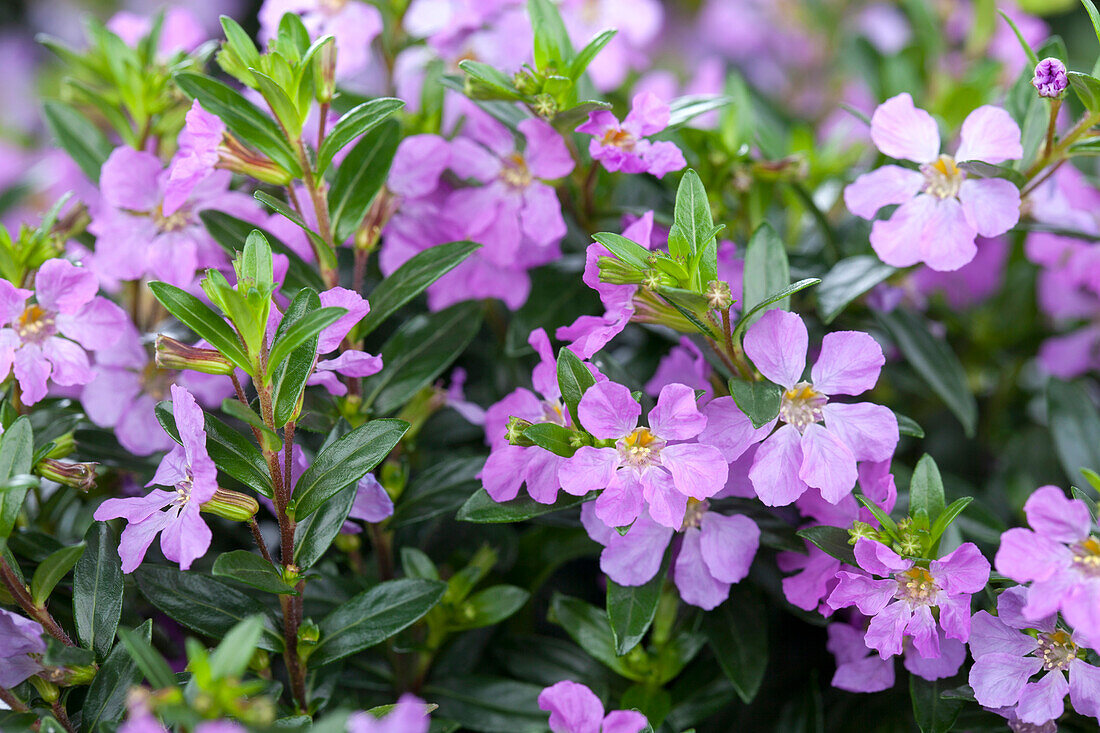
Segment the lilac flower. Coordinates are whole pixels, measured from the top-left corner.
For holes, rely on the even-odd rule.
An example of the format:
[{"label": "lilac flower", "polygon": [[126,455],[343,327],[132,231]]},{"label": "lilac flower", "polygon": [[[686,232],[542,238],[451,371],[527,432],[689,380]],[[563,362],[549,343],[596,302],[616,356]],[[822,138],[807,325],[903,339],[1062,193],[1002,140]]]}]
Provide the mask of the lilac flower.
[{"label": "lilac flower", "polygon": [[[880,346],[867,333],[850,331],[829,333],[823,339],[820,355],[811,370],[811,381],[802,380],[808,345],[808,332],[799,315],[780,310],[770,310],[747,331],[744,341],[745,353],[764,376],[784,389],[779,416],[783,425],[765,440],[757,451],[750,477],[760,499],[769,506],[789,505],[811,487],[818,489],[826,500],[834,504],[850,493],[857,479],[857,461],[882,461],[891,457],[899,438],[896,418],[890,409],[870,403],[849,403],[829,402],[829,395],[858,395],[874,387],[885,359]],[[725,435],[706,432],[700,439],[724,447],[727,460],[737,451],[771,430],[771,423],[757,431],[730,401],[715,400],[708,408],[708,419],[723,420],[732,430]]]},{"label": "lilac flower", "polygon": [[872,616],[865,639],[867,646],[878,651],[883,659],[902,652],[904,638],[909,637],[922,658],[933,659],[941,655],[939,628],[943,630],[947,638],[966,642],[970,632],[970,596],[983,588],[989,576],[989,564],[974,544],[967,543],[925,567],[902,557],[881,542],[860,538],[855,545],[856,560],[866,573],[855,573],[843,570],[837,573],[838,583],[826,602],[834,609],[855,606],[865,615]]},{"label": "lilac flower", "polygon": [[586,391],[578,406],[578,416],[585,430],[609,447],[583,446],[561,465],[558,474],[562,490],[578,497],[592,490],[603,490],[595,503],[595,514],[610,527],[626,526],[638,518],[647,502],[650,516],[659,524],[676,530],[683,525],[689,497],[702,502],[722,489],[728,477],[728,467],[719,450],[710,445],[682,442],[695,438],[705,427],[707,419],[697,408],[694,391],[686,385],[672,383],[662,389],[655,408],[649,414],[649,427],[638,427],[641,408],[625,386],[610,382],[596,383]]},{"label": "lilac flower", "polygon": [[654,396],[658,395],[664,386],[677,382],[685,384],[704,393],[700,398],[700,404],[708,401],[713,395],[713,387],[709,379],[712,371],[702,351],[690,338],[682,336],[678,345],[671,348],[658,364],[657,370],[645,386],[646,393]]},{"label": "lilac flower", "polygon": [[174,385],[171,389],[174,417],[182,444],[174,447],[162,460],[153,478],[147,485],[174,487],[174,491],[154,490],[144,497],[109,499],[101,504],[93,516],[98,521],[125,517],[128,523],[121,536],[119,548],[123,572],[130,573],[140,565],[148,548],[158,533],[162,532],[160,546],[166,558],[179,564],[182,570],[189,569],[193,561],[203,556],[211,543],[211,531],[200,516],[201,505],[212,498],[217,488],[217,469],[207,453],[203,412],[187,389]]},{"label": "lilac flower", "polygon": [[379,10],[369,3],[353,1],[334,2],[330,0],[265,0],[258,13],[261,41],[266,42],[277,35],[279,24],[285,13],[298,13],[311,38],[315,39],[325,35],[333,35],[338,50],[336,61],[336,74],[338,78],[346,78],[364,69],[370,61],[370,45],[383,29],[383,20]]},{"label": "lilac flower", "polygon": [[[63,386],[83,385],[92,380],[93,375],[85,349],[105,349],[115,344],[128,320],[126,314],[116,304],[96,295],[98,288],[94,274],[62,259],[50,259],[43,264],[36,275],[34,292],[16,287],[7,281],[0,281],[0,317],[6,325],[0,329],[0,373],[5,377],[13,371],[22,393],[20,398],[26,406],[34,404],[46,396],[48,380]],[[26,301],[33,295],[36,301],[32,304]]]},{"label": "lilac flower", "polygon": [[558,478],[559,468],[565,459],[541,448],[516,446],[509,443],[507,425],[512,416],[534,423],[548,422],[567,427],[571,425],[570,413],[563,407],[556,377],[557,370],[548,335],[541,328],[530,333],[528,341],[541,359],[532,374],[533,385],[538,394],[524,388],[518,389],[487,409],[485,418],[486,440],[490,447],[490,454],[478,478],[482,480],[486,492],[497,502],[507,501],[516,497],[521,486],[526,483],[528,494],[537,502],[547,504],[555,502],[560,484]]},{"label": "lilac flower", "polygon": [[1025,503],[1024,509],[1031,529],[1013,528],[1003,534],[994,560],[998,572],[1021,583],[1029,583],[1023,615],[1030,620],[1039,620],[1060,611],[1068,624],[1094,644],[1100,644],[1100,539],[1095,532],[1088,505],[1079,500],[1066,498],[1060,488],[1045,486],[1036,490]]},{"label": "lilac flower", "polygon": [[430,722],[427,711],[427,706],[416,696],[407,693],[401,696],[396,704],[385,716],[378,718],[366,712],[358,712],[349,717],[347,724],[347,733],[428,733]]},{"label": "lilac flower", "polygon": [[935,120],[925,111],[915,107],[909,93],[902,93],[880,104],[871,117],[871,139],[884,155],[919,163],[919,171],[888,164],[861,176],[844,190],[845,204],[853,214],[871,220],[884,205],[901,204],[888,220],[874,221],[869,242],[884,263],[903,268],[921,262],[936,270],[955,270],[974,258],[976,236],[994,237],[1011,229],[1019,221],[1020,193],[1014,184],[1001,178],[968,178],[956,163],[974,160],[995,164],[1022,157],[1019,127],[1003,109],[986,105],[974,110],[962,124],[960,144],[954,157],[939,153],[940,139]]},{"label": "lilac flower", "polygon": [[1069,86],[1067,74],[1065,65],[1058,58],[1049,57],[1043,59],[1036,65],[1033,78],[1031,83],[1042,97],[1056,98],[1061,96]]},{"label": "lilac flower", "polygon": [[230,171],[214,171],[195,186],[186,201],[170,214],[165,214],[165,198],[169,191],[169,172],[163,169],[155,155],[123,146],[115,150],[103,165],[101,179],[102,204],[94,211],[89,229],[97,238],[96,250],[89,264],[107,287],[114,287],[118,281],[139,279],[148,275],[183,288],[191,285],[197,268],[226,267],[227,259],[223,250],[208,234],[198,216],[199,211],[214,208],[247,220],[257,211],[254,200],[245,194],[228,190],[231,177]]},{"label": "lilac flower", "polygon": [[[357,350],[348,349],[333,358],[317,362],[307,384],[324,386],[330,394],[340,396],[347,393],[347,386],[338,379],[337,375],[355,378],[371,376],[382,369],[382,357]],[[317,353],[321,355],[336,351],[346,336],[369,312],[369,303],[356,292],[340,287],[336,287],[319,294],[322,307],[341,307],[347,310],[345,314],[322,331],[319,337]]]},{"label": "lilac flower", "polygon": [[[875,692],[891,688],[895,682],[893,658],[881,658],[865,645],[866,617],[853,613],[857,625],[846,623],[831,623],[827,628],[828,639],[827,648],[836,658],[837,668],[831,683],[835,687],[852,692]],[[910,673],[931,681],[950,677],[957,673],[966,657],[966,645],[956,640],[946,638],[940,629],[939,633],[940,655],[932,659],[923,658],[908,639],[904,649],[904,665]]]},{"label": "lilac flower", "polygon": [[40,623],[0,608],[0,687],[10,689],[43,669],[38,657],[46,652],[47,646],[42,637],[43,631]]},{"label": "lilac flower", "polygon": [[653,142],[643,139],[663,130],[669,123],[669,106],[653,94],[647,92],[634,96],[631,111],[621,123],[609,110],[598,110],[590,113],[588,121],[577,127],[576,131],[593,135],[588,149],[594,160],[599,160],[607,170],[614,172],[632,173],[649,173],[659,178],[670,172],[682,169],[687,163],[675,143],[664,141]]},{"label": "lilac flower", "polygon": [[[759,545],[760,530],[750,518],[742,515],[728,516],[709,510],[709,502],[689,499],[684,521],[679,531],[680,540],[672,575],[682,600],[709,611],[727,600],[730,587],[746,577]],[[644,510],[623,536],[596,517],[593,503],[582,506],[582,523],[591,538],[605,547],[600,556],[600,569],[616,583],[626,586],[642,585],[652,579],[660,568],[667,546],[676,538],[677,532],[654,521]]]},{"label": "lilac flower", "polygon": [[393,515],[394,511],[393,501],[382,485],[373,474],[368,473],[357,483],[357,492],[350,511],[347,517],[369,523],[378,523]]},{"label": "lilac flower", "polygon": [[968,677],[977,702],[988,708],[1014,707],[1016,716],[1027,724],[1040,725],[1061,716],[1067,691],[1076,712],[1100,719],[1100,669],[1086,662],[1081,636],[1056,626],[1056,615],[1038,619],[1030,618],[1025,612],[1028,590],[1019,586],[1006,589],[998,599],[998,616],[993,616],[983,610],[974,615],[969,643],[974,662]]},{"label": "lilac flower", "polygon": [[921,296],[939,293],[953,309],[962,311],[979,305],[998,291],[1003,282],[1007,263],[1011,249],[1010,243],[1006,237],[987,238],[977,237],[977,252],[973,260],[957,270],[948,272],[938,271],[928,267],[919,267],[911,273],[909,282],[916,291],[915,299],[921,302],[922,309],[928,304]]},{"label": "lilac flower", "polygon": [[[209,38],[194,12],[186,8],[172,7],[165,10],[158,42],[158,57],[163,60],[179,53],[190,53]],[[123,42],[130,46],[136,46],[142,38],[146,37],[152,29],[153,17],[123,10],[118,12],[107,21],[106,27],[121,38]]]},{"label": "lilac flower", "polygon": [[604,716],[604,708],[598,697],[584,684],[564,680],[542,690],[538,698],[539,709],[550,712],[549,725],[552,733],[639,733],[649,724],[644,715],[636,711],[615,710]]},{"label": "lilac flower", "polygon": [[195,99],[186,116],[184,127],[178,138],[179,147],[171,162],[162,205],[162,214],[169,217],[180,209],[191,195],[197,185],[213,172],[220,156],[218,151],[227,128],[220,118],[205,111]]},{"label": "lilac flower", "polygon": [[597,89],[606,92],[619,88],[631,70],[640,70],[650,66],[652,55],[645,50],[661,33],[664,17],[663,5],[657,0],[564,0],[561,4],[563,21],[574,44],[579,50],[596,35],[612,27],[619,31],[588,66],[588,73]]}]

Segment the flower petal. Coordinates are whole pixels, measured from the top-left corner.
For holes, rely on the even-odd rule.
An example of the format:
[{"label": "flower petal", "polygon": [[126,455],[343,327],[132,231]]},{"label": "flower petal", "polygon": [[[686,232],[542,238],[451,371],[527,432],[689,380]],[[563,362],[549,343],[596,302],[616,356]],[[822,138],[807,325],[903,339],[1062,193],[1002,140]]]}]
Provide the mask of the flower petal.
[{"label": "flower petal", "polygon": [[756,368],[769,380],[787,389],[799,382],[805,369],[808,344],[808,334],[805,324],[797,314],[777,309],[773,309],[766,312],[756,323],[749,327],[744,339],[744,351]]},{"label": "flower petal", "polygon": [[924,178],[919,172],[894,165],[886,165],[862,175],[844,189],[844,197],[845,205],[852,214],[869,220],[873,219],[878,210],[885,206],[904,203],[914,197],[922,189]]},{"label": "flower petal", "polygon": [[754,428],[749,417],[738,408],[732,397],[724,396],[710,401],[702,409],[702,413],[707,419],[706,425],[697,438],[700,443],[712,445],[718,449],[726,461],[731,463],[741,457],[749,448],[769,435],[776,421],[772,421],[758,429]]},{"label": "flower petal", "polygon": [[712,446],[694,443],[683,443],[667,446],[661,452],[662,465],[672,474],[672,479],[676,489],[683,494],[699,500],[709,498],[724,488],[728,475],[728,465],[718,450]]},{"label": "flower petal", "polygon": [[752,467],[749,472],[749,478],[757,495],[766,506],[788,506],[806,491],[807,485],[798,477],[803,461],[803,454],[801,444],[801,436],[793,426],[783,425],[757,448]]},{"label": "flower petal", "polygon": [[1062,489],[1055,486],[1048,485],[1039,488],[1027,499],[1024,508],[1028,523],[1035,532],[1057,542],[1069,544],[1084,539],[1089,535],[1092,519],[1089,509],[1083,501],[1067,498]]},{"label": "flower petal", "polygon": [[646,583],[656,575],[662,563],[666,549],[674,534],[674,530],[659,524],[651,519],[646,513],[642,513],[624,536],[613,531],[600,557],[600,569],[616,583],[626,586],[637,586]]},{"label": "flower petal", "polygon": [[760,531],[755,522],[743,515],[726,516],[709,510],[701,520],[700,548],[703,560],[712,577],[726,583],[737,583],[746,577],[759,546]]},{"label": "flower petal", "polygon": [[963,122],[960,133],[961,141],[955,155],[957,162],[976,160],[994,164],[1022,158],[1021,132],[1016,123],[1004,109],[990,105],[983,105],[971,112]]},{"label": "flower petal", "polygon": [[839,331],[826,334],[823,339],[820,353],[811,370],[811,380],[815,389],[827,395],[841,394],[848,395],[857,395],[874,387],[879,377],[885,358],[881,347],[870,334],[858,331]]},{"label": "flower petal", "polygon": [[558,474],[561,487],[565,492],[575,496],[582,496],[587,492],[606,488],[611,482],[619,463],[618,452],[613,448],[597,448],[590,446],[581,446],[574,455],[561,463]]},{"label": "flower petal", "polygon": [[666,440],[686,440],[696,436],[706,427],[706,419],[699,410],[696,401],[695,390],[686,385],[675,383],[666,385],[661,390],[655,408],[649,413],[649,425],[655,434]]},{"label": "flower petal", "polygon": [[994,652],[976,659],[969,673],[969,682],[974,691],[975,699],[985,707],[1005,707],[1015,705],[1029,678],[1041,668],[1042,661],[1034,657],[1021,657],[1008,653]]},{"label": "flower petal", "polygon": [[707,610],[712,610],[728,598],[730,584],[713,577],[704,561],[701,549],[701,531],[696,528],[689,528],[683,534],[683,541],[673,569],[673,578],[681,597],[685,602]]},{"label": "flower petal", "polygon": [[803,458],[798,477],[808,485],[820,490],[823,498],[834,504],[850,494],[855,485],[858,475],[855,456],[851,450],[837,435],[818,423],[811,423],[802,435],[801,443]]},{"label": "flower petal", "polygon": [[878,462],[890,459],[899,441],[899,433],[896,415],[889,408],[871,403],[831,403],[824,406],[825,424],[828,430],[838,437],[851,450],[857,461],[869,461]]},{"label": "flower petal", "polygon": [[989,179],[970,179],[963,182],[958,195],[965,217],[972,227],[983,237],[993,237],[1005,233],[1019,222],[1021,199],[1019,189],[1011,182],[1003,179],[991,178]]},{"label": "flower petal", "polygon": [[871,118],[871,138],[878,149],[890,157],[924,163],[933,161],[940,152],[940,138],[936,122],[928,112],[915,106],[910,93],[902,93],[885,101],[876,108]]},{"label": "flower petal", "polygon": [[637,425],[642,408],[633,398],[629,388],[611,381],[597,383],[586,390],[578,405],[578,416],[584,428],[596,438],[612,440],[621,438],[632,432]]},{"label": "flower petal", "polygon": [[989,578],[990,564],[977,547],[972,542],[966,542],[945,556],[931,562],[929,568],[932,575],[943,590],[950,594],[972,594],[978,592],[984,588]]}]

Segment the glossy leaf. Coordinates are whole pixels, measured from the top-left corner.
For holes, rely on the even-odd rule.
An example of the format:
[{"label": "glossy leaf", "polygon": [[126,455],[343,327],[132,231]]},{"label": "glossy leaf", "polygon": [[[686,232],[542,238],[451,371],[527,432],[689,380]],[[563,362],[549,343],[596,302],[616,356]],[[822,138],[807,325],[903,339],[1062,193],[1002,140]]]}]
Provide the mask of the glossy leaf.
[{"label": "glossy leaf", "polygon": [[248,236],[253,231],[259,231],[266,239],[273,252],[286,256],[289,262],[284,284],[289,289],[297,290],[307,287],[320,291],[325,289],[325,284],[313,265],[308,263],[296,252],[268,231],[224,212],[208,209],[198,213],[208,233],[226,252],[231,258],[241,251]]},{"label": "glossy leaf", "polygon": [[[299,344],[273,371],[272,385],[274,409],[274,423],[276,427],[283,427],[296,414],[303,391],[310,376],[314,371],[319,334],[315,334]],[[311,313],[315,312],[321,308],[319,296],[312,290],[307,289],[298,292],[287,308],[282,321],[276,330],[274,338],[278,340],[284,336],[290,328]]]},{"label": "glossy leaf", "polygon": [[366,216],[373,200],[385,181],[401,138],[398,123],[391,121],[382,125],[376,133],[365,137],[353,147],[337,171],[329,195],[329,211],[336,242],[342,242],[354,235]]},{"label": "glossy leaf", "polygon": [[486,627],[502,622],[518,611],[530,598],[529,591],[514,585],[498,585],[476,592],[461,604],[454,620],[448,627],[454,630],[466,630]]},{"label": "glossy leaf", "polygon": [[56,550],[43,560],[35,569],[31,583],[31,597],[38,606],[43,606],[57,584],[64,577],[71,571],[83,554],[86,546],[83,542]]},{"label": "glossy leaf", "polygon": [[749,418],[755,428],[760,428],[773,420],[778,416],[782,399],[783,389],[777,385],[767,381],[749,381],[738,379],[731,379],[728,384],[730,393],[739,409]]},{"label": "glossy leaf", "polygon": [[53,136],[58,143],[68,154],[92,183],[98,183],[102,166],[115,148],[102,132],[81,113],[72,107],[59,101],[49,100],[43,105],[43,116]]},{"label": "glossy leaf", "polygon": [[18,479],[31,473],[35,439],[28,417],[21,416],[12,423],[0,437],[0,549],[4,548],[7,538],[11,535],[25,499],[30,483]]},{"label": "glossy leaf", "polygon": [[378,98],[360,104],[342,115],[338,121],[328,133],[318,152],[317,159],[317,167],[318,175],[322,175],[332,161],[334,155],[356,139],[377,126],[393,114],[405,106],[405,102],[395,98]]},{"label": "glossy leaf", "polygon": [[120,640],[144,676],[155,689],[162,689],[176,686],[175,676],[166,660],[140,632],[123,628],[118,630]]},{"label": "glossy leaf", "polygon": [[573,507],[596,498],[599,492],[591,492],[582,497],[578,497],[564,494],[552,504],[542,504],[535,501],[525,494],[509,501],[495,502],[483,488],[472,494],[458,512],[456,518],[461,521],[476,523],[507,523],[523,521],[535,517]]},{"label": "glossy leaf", "polygon": [[809,541],[827,554],[849,565],[857,566],[852,545],[849,544],[849,532],[843,528],[825,525],[819,525],[805,528],[797,532],[798,536]]},{"label": "glossy leaf", "polygon": [[[125,646],[120,644],[115,646],[93,679],[89,687],[82,708],[81,733],[90,733],[99,730],[101,724],[109,725],[121,721],[126,711],[126,701],[130,688],[138,684],[142,678],[141,670]],[[148,643],[151,639],[152,621],[147,619],[135,632]]]},{"label": "glossy leaf", "polygon": [[319,509],[298,523],[296,528],[293,558],[296,565],[303,571],[313,566],[324,554],[339,533],[355,501],[358,488],[354,486],[339,492],[328,501],[324,502]]},{"label": "glossy leaf", "polygon": [[857,255],[840,260],[823,276],[816,292],[818,312],[824,323],[829,324],[851,303],[891,276],[897,269],[883,263],[875,255]]},{"label": "glossy leaf", "polygon": [[928,681],[914,675],[910,675],[910,692],[914,715],[918,726],[922,733],[946,733],[952,730],[964,704],[962,700],[945,698],[942,694],[945,688],[942,680]]},{"label": "glossy leaf", "polygon": [[789,310],[789,299],[783,297],[770,303],[764,303],[770,295],[781,292],[790,285],[790,277],[788,259],[785,246],[773,228],[767,223],[760,225],[753,233],[746,248],[743,286],[741,322],[747,326],[759,318],[760,313],[754,309],[759,305],[765,309],[774,308]]},{"label": "glossy leaf", "polygon": [[147,285],[154,295],[169,312],[228,359],[234,365],[248,373],[253,371],[251,363],[238,336],[224,319],[198,298],[175,286],[154,280]]},{"label": "glossy leaf", "polygon": [[638,586],[621,586],[609,578],[607,582],[606,609],[615,645],[616,655],[625,655],[641,642],[653,622],[668,568],[670,555],[666,554],[666,558],[657,574],[647,582]]},{"label": "glossy leaf", "polygon": [[703,628],[714,655],[742,701],[748,704],[755,698],[762,682],[768,663],[768,609],[752,590],[742,585],[733,585],[730,599],[714,610],[705,615]]},{"label": "glossy leaf", "polygon": [[215,561],[211,571],[214,576],[228,578],[270,593],[296,595],[297,591],[286,583],[281,574],[272,563],[260,556],[245,550],[234,550],[219,555]]},{"label": "glossy leaf", "polygon": [[109,526],[102,522],[95,522],[89,528],[85,538],[85,549],[74,570],[73,601],[73,615],[79,640],[84,647],[94,650],[99,659],[105,658],[112,647],[121,613],[124,593],[123,576],[117,544]]},{"label": "glossy leaf", "polygon": [[1052,379],[1047,388],[1047,407],[1051,431],[1056,451],[1064,472],[1071,481],[1076,480],[1082,468],[1100,470],[1100,416],[1087,391],[1078,384]]},{"label": "glossy leaf", "polygon": [[574,431],[554,423],[537,423],[530,426],[524,431],[523,435],[540,447],[562,457],[571,457],[578,448],[572,444],[572,438],[578,434]]},{"label": "glossy leaf", "polygon": [[579,599],[557,594],[551,600],[549,619],[566,630],[572,639],[592,657],[619,675],[638,682],[646,675],[629,666],[625,658],[620,657],[616,650],[615,639],[606,612]]},{"label": "glossy leaf", "polygon": [[581,424],[578,412],[578,406],[580,401],[587,389],[594,385],[596,381],[592,373],[584,363],[568,348],[564,347],[558,351],[557,364],[557,379],[562,398],[572,418],[573,425],[579,428]]}]

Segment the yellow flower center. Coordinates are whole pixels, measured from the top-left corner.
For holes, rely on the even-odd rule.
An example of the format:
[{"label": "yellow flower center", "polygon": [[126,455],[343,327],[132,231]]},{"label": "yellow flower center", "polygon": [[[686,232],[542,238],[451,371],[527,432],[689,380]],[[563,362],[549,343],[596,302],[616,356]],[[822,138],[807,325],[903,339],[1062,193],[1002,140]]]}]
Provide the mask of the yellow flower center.
[{"label": "yellow flower center", "polygon": [[923,191],[940,199],[952,198],[957,196],[962,182],[967,175],[960,170],[951,156],[941,154],[935,162],[923,165],[920,169],[925,178]]},{"label": "yellow flower center", "polygon": [[811,424],[823,420],[823,408],[828,402],[827,397],[814,389],[812,384],[804,381],[798,383],[784,393],[782,397],[779,415],[781,420],[795,427],[801,433]]},{"label": "yellow flower center", "polygon": [[940,589],[928,570],[919,566],[915,566],[909,570],[896,574],[895,578],[898,585],[898,590],[895,597],[918,605],[934,605],[936,597]]},{"label": "yellow flower center", "polygon": [[1084,574],[1092,576],[1100,576],[1100,541],[1096,536],[1091,536],[1070,548],[1074,551],[1073,562],[1075,567]]},{"label": "yellow flower center", "polygon": [[641,427],[616,442],[622,463],[638,468],[644,467],[658,462],[661,449],[665,446],[665,441],[652,433],[648,428]]},{"label": "yellow flower center", "polygon": [[513,153],[504,159],[504,164],[500,174],[502,179],[510,188],[523,190],[533,182],[533,177],[528,168],[523,156],[518,153]]},{"label": "yellow flower center", "polygon": [[1063,630],[1058,630],[1054,632],[1039,634],[1038,639],[1038,654],[1043,662],[1043,668],[1047,670],[1058,670],[1067,669],[1077,655],[1077,647],[1069,633]]},{"label": "yellow flower center", "polygon": [[38,305],[34,304],[27,307],[17,320],[16,330],[21,339],[26,342],[39,342],[54,334],[56,330],[54,314],[46,311]]},{"label": "yellow flower center", "polygon": [[684,531],[690,528],[696,528],[700,526],[703,517],[709,509],[709,502],[705,500],[699,500],[689,497],[687,501],[687,506],[681,530]]},{"label": "yellow flower center", "polygon": [[629,151],[633,150],[636,144],[636,138],[630,132],[620,129],[611,129],[606,132],[601,140],[602,145],[617,147],[625,151]]},{"label": "yellow flower center", "polygon": [[182,230],[188,227],[191,223],[188,212],[184,209],[180,209],[172,214],[167,216],[163,213],[162,206],[158,205],[152,215],[159,232],[173,232]]}]

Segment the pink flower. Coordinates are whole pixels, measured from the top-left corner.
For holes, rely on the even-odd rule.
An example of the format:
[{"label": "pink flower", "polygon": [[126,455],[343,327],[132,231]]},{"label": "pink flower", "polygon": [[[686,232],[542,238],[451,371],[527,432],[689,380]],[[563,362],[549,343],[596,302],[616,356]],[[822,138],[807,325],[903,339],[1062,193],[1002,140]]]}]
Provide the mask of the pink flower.
[{"label": "pink flower", "polygon": [[[7,281],[0,280],[0,315],[6,327],[0,329],[0,373],[5,377],[13,371],[22,391],[21,399],[26,406],[34,404],[46,396],[48,380],[63,386],[84,385],[94,377],[85,349],[106,349],[117,341],[128,321],[125,312],[111,301],[96,295],[98,288],[94,274],[63,259],[50,259],[43,264],[36,275],[34,292],[16,287]],[[35,303],[27,302],[34,295]]]},{"label": "pink flower", "polygon": [[128,523],[120,538],[119,550],[123,572],[130,573],[139,566],[156,535],[161,532],[161,548],[166,558],[179,564],[182,570],[189,569],[194,560],[203,556],[209,547],[212,536],[211,531],[200,516],[201,505],[212,498],[217,488],[217,470],[207,451],[203,412],[187,389],[174,385],[171,389],[174,416],[181,444],[174,447],[162,460],[153,478],[147,485],[173,487],[172,491],[154,490],[144,497],[109,499],[101,504],[93,515],[98,522],[123,517]]},{"label": "pink flower", "polygon": [[592,490],[603,490],[595,503],[595,515],[610,527],[627,526],[642,514],[644,500],[654,521],[666,527],[678,529],[683,525],[689,497],[701,501],[714,495],[725,486],[729,466],[714,446],[684,442],[698,436],[708,421],[697,407],[693,389],[683,384],[669,384],[662,389],[655,408],[649,414],[649,427],[638,427],[641,408],[625,386],[610,382],[596,383],[586,391],[578,406],[578,417],[585,430],[600,441],[613,442],[614,447],[583,446],[561,465],[558,474],[562,490],[579,497]]},{"label": "pink flower", "polygon": [[179,147],[169,167],[169,175],[165,189],[162,211],[165,216],[170,216],[180,209],[191,195],[197,185],[213,172],[219,160],[218,150],[227,128],[220,118],[205,111],[196,99],[185,117],[185,125],[178,138]]},{"label": "pink flower", "polygon": [[577,127],[575,131],[594,135],[589,144],[589,151],[594,160],[599,160],[607,170],[614,172],[633,173],[649,173],[659,178],[670,172],[682,169],[687,164],[680,150],[674,143],[666,141],[653,142],[643,138],[661,131],[669,124],[669,106],[652,93],[646,92],[634,97],[631,111],[621,123],[610,111],[598,110],[590,113],[588,121]]},{"label": "pink flower", "polygon": [[862,614],[872,617],[865,638],[867,647],[877,650],[883,659],[902,653],[904,637],[911,637],[916,650],[927,660],[941,657],[939,627],[948,638],[966,642],[970,632],[970,596],[984,588],[989,576],[990,565],[975,545],[967,543],[925,567],[902,557],[881,542],[860,538],[855,545],[855,558],[864,572],[858,573],[842,570],[837,573],[838,584],[826,601],[833,610],[855,605]]},{"label": "pink flower", "polygon": [[605,716],[603,706],[599,699],[587,686],[566,679],[542,690],[538,698],[539,709],[550,712],[549,725],[552,733],[640,733],[648,724],[646,717],[637,711],[613,711]]},{"label": "pink flower", "polygon": [[42,639],[43,629],[40,623],[0,608],[0,667],[0,687],[9,688],[14,687],[33,675],[44,669],[38,658],[47,651],[46,642]]},{"label": "pink flower", "polygon": [[[158,43],[158,59],[166,59],[177,53],[190,53],[209,38],[200,21],[192,11],[186,8],[173,7],[165,10]],[[147,36],[152,29],[153,17],[126,11],[120,11],[110,18],[106,25],[108,29],[117,35],[129,46],[136,46],[141,39]]]},{"label": "pink flower", "polygon": [[1019,127],[1003,109],[986,105],[974,110],[962,124],[960,144],[954,157],[940,153],[940,137],[935,120],[925,111],[915,107],[909,93],[902,93],[880,104],[871,117],[871,139],[884,155],[919,163],[920,171],[889,164],[863,175],[844,190],[845,204],[853,214],[871,220],[884,205],[901,204],[888,220],[874,221],[869,242],[884,263],[903,268],[922,262],[936,270],[955,270],[973,259],[976,252],[975,237],[994,237],[1011,229],[1019,219],[1020,194],[1013,182],[998,178],[970,178],[956,164],[972,160],[995,164],[1022,157]]},{"label": "pink flower", "polygon": [[369,3],[354,1],[332,2],[332,0],[265,0],[258,14],[261,41],[265,42],[277,36],[280,21],[285,13],[295,13],[299,15],[311,38],[315,39],[330,34],[334,37],[338,51],[336,59],[336,74],[338,78],[345,78],[362,70],[370,63],[371,43],[383,29],[383,20],[379,10]]},{"label": "pink flower", "polygon": [[[347,393],[347,386],[339,380],[338,375],[354,378],[362,378],[378,373],[383,366],[381,357],[357,350],[348,349],[343,351],[333,358],[317,361],[313,373],[306,382],[311,385],[322,385],[332,395],[341,396]],[[344,307],[348,312],[323,330],[319,337],[317,353],[323,355],[336,351],[345,337],[370,311],[368,302],[357,293],[342,287],[336,287],[319,294],[322,307]]]},{"label": "pink flower", "polygon": [[348,718],[346,729],[350,733],[428,733],[430,723],[427,706],[418,698],[406,692],[387,714],[379,718],[367,712],[356,712]]}]

